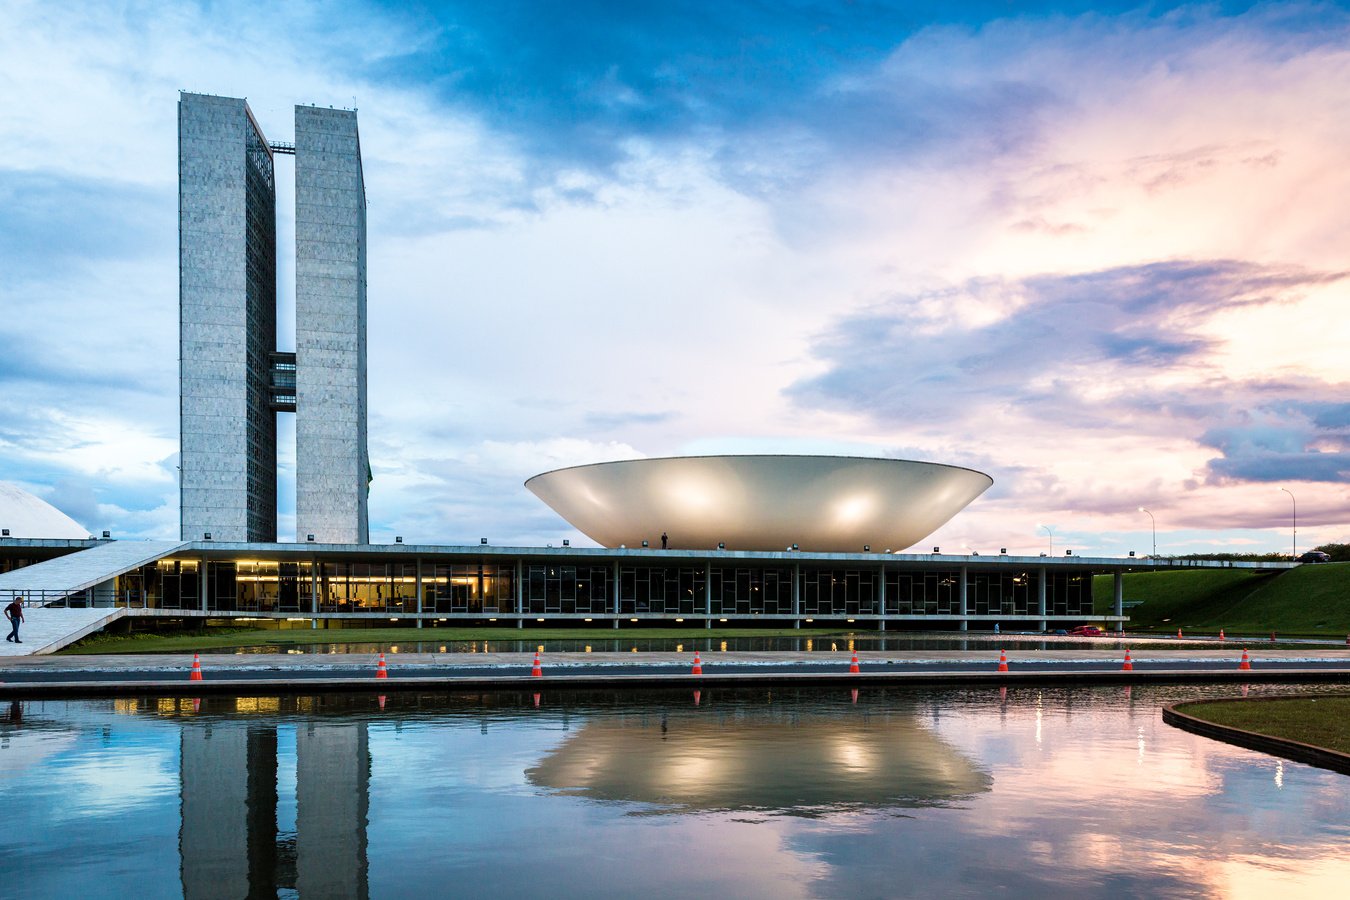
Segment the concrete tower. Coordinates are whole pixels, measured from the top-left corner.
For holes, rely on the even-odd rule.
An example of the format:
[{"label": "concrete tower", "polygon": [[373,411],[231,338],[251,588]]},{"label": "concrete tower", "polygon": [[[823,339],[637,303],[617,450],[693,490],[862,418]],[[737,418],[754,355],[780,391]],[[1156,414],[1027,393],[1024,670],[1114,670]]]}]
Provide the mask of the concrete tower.
[{"label": "concrete tower", "polygon": [[368,543],[367,489],[370,475],[366,441],[366,206],[356,112],[297,105],[295,111],[296,199],[296,326],[297,540],[304,541],[312,533],[319,542]]},{"label": "concrete tower", "polygon": [[[295,107],[296,143],[269,143],[244,100],[184,93],[179,102],[181,538],[268,543],[277,540],[277,412],[297,413],[297,539],[337,543],[368,543],[367,495],[370,473],[366,439],[366,240],[365,193],[355,111]],[[276,348],[276,198],[273,163],[276,154],[296,156],[296,352]]]},{"label": "concrete tower", "polygon": [[276,541],[276,420],[270,405],[269,368],[276,337],[276,204],[272,150],[244,100],[183,93],[179,103],[181,534],[183,540],[200,539],[209,532],[216,541]]}]

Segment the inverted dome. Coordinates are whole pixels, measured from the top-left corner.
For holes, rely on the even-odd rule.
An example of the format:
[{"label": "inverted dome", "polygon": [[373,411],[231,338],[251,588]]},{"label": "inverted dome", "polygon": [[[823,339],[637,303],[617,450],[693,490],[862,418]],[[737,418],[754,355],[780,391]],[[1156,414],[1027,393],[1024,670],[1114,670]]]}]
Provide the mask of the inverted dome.
[{"label": "inverted dome", "polygon": [[11,537],[30,538],[84,539],[90,536],[89,531],[49,503],[11,483],[0,482],[0,526],[9,530]]},{"label": "inverted dome", "polygon": [[796,543],[802,551],[861,552],[865,546],[901,550],[919,541],[950,519],[994,483],[988,475],[969,469],[927,462],[852,457],[781,456],[699,456],[617,461],[555,470],[531,477],[524,485],[577,529],[605,547],[639,546],[644,539],[657,548],[664,532],[672,549],[711,549],[722,543],[730,550],[781,550]]}]

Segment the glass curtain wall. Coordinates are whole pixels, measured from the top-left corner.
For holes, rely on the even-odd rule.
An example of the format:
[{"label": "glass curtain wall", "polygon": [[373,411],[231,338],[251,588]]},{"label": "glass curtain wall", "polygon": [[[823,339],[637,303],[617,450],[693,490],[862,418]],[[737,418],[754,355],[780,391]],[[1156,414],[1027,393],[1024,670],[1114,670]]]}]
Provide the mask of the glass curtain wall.
[{"label": "glass curtain wall", "polygon": [[[672,566],[619,566],[617,584],[613,565],[530,564],[523,566],[522,612],[527,615],[615,615],[635,615],[792,616],[792,569],[788,568]],[[286,562],[240,559],[208,562],[205,609],[224,612],[309,613],[317,593],[319,613],[416,613],[417,568],[415,562]],[[424,613],[494,616],[515,614],[517,601],[516,563],[423,564],[423,609]],[[881,615],[881,572],[875,569],[804,568],[801,573],[799,614],[804,617],[837,618]],[[200,560],[170,558],[119,577],[117,603],[177,609],[202,609]],[[890,569],[885,574],[885,615],[961,616],[959,569],[922,571]],[[968,572],[966,612],[982,616],[1039,615],[1038,569]],[[1091,577],[1083,573],[1050,572],[1046,584],[1047,616],[1083,616],[1093,614]]]},{"label": "glass curtain wall", "polygon": [[507,614],[516,612],[515,565],[477,564],[452,565],[436,564],[425,567],[423,580],[424,612],[472,614]]},{"label": "glass curtain wall", "polygon": [[705,569],[688,567],[637,566],[620,568],[619,589],[619,611],[623,615],[655,614],[686,615],[700,614],[705,611]]},{"label": "glass curtain wall", "polygon": [[371,612],[408,613],[416,612],[416,565],[412,563],[331,563],[326,561],[318,563],[317,592],[320,612],[351,613]]},{"label": "glass curtain wall", "polygon": [[891,615],[918,615],[951,616],[960,615],[960,571],[891,571],[886,574],[886,614]]},{"label": "glass curtain wall", "polygon": [[804,616],[832,617],[862,615],[875,615],[879,613],[877,572],[870,570],[849,570],[814,569],[802,571],[801,612]]},{"label": "glass curtain wall", "polygon": [[791,616],[792,612],[792,573],[791,569],[713,568],[711,574],[712,615],[745,615]]},{"label": "glass curtain wall", "polygon": [[524,611],[529,614],[589,614],[602,615],[612,612],[611,596],[609,584],[611,570],[607,566],[533,565],[525,567]]}]

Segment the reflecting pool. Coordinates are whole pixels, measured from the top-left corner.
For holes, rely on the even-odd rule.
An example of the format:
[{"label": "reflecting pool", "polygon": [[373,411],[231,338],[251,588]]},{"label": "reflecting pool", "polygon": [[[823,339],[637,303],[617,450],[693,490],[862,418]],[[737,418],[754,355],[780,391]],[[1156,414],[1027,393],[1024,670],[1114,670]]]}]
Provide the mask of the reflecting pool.
[{"label": "reflecting pool", "polygon": [[[1201,738],[1163,725],[1158,709],[1170,700],[1234,693],[1232,686],[1112,686],[1076,688],[763,690],[512,694],[358,694],[18,702],[0,708],[0,799],[9,838],[0,845],[3,896],[282,897],[521,896],[776,897],[985,896],[993,892],[1040,896],[1336,895],[1350,882],[1350,778]],[[1252,695],[1301,690],[1289,685],[1249,688]]]}]

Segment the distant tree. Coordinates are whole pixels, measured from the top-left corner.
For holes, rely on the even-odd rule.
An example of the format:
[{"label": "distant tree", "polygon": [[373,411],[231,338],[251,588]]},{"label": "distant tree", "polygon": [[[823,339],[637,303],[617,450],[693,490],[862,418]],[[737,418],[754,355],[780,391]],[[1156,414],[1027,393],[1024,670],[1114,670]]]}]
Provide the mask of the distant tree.
[{"label": "distant tree", "polygon": [[1287,562],[1290,558],[1287,554],[1277,553],[1232,553],[1218,552],[1216,553],[1197,553],[1165,557],[1160,554],[1160,558],[1167,558],[1216,561],[1252,562]]},{"label": "distant tree", "polygon": [[1350,544],[1344,543],[1328,543],[1319,546],[1314,549],[1328,554],[1333,562],[1350,562]]}]

